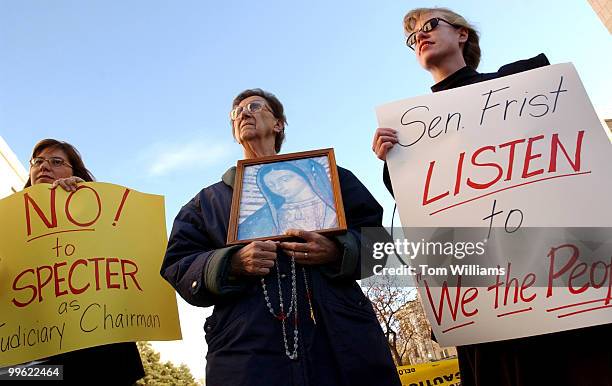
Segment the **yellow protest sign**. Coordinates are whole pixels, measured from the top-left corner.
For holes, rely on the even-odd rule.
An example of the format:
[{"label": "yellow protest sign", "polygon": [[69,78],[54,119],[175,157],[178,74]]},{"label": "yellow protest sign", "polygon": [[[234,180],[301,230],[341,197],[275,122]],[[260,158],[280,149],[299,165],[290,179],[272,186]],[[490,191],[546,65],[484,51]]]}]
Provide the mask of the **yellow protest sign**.
[{"label": "yellow protest sign", "polygon": [[456,386],[461,385],[459,367],[457,358],[447,360],[415,365],[410,365],[397,367],[398,374],[403,386],[431,386],[435,385]]},{"label": "yellow protest sign", "polygon": [[50,190],[50,184],[39,184],[0,200],[0,367],[88,347],[111,343],[141,340],[172,340],[181,338],[176,301],[174,290],[160,277],[159,270],[167,242],[163,196],[140,193],[121,186],[105,183],[83,183],[72,193],[59,188]]}]

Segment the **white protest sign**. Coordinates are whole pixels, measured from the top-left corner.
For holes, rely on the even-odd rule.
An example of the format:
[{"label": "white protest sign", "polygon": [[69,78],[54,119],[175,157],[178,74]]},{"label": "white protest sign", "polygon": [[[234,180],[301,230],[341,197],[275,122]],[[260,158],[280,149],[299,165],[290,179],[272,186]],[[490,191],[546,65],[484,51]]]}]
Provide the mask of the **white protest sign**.
[{"label": "white protest sign", "polygon": [[[387,161],[402,224],[406,227],[483,227],[485,240],[489,226],[505,229],[510,242],[514,230],[530,227],[609,227],[612,222],[612,206],[609,199],[612,183],[608,166],[612,163],[611,144],[591,104],[575,69],[572,64],[558,64],[455,89],[390,103],[377,108],[378,126],[398,129],[399,142],[388,154]],[[422,277],[418,280],[423,303],[437,338],[442,345],[459,345],[521,337],[608,323],[612,323],[612,263],[609,250],[587,264],[581,261],[582,245],[542,242],[533,244],[536,268],[533,273],[513,277],[508,271],[488,277],[490,284],[472,287],[457,285],[428,286]]]}]

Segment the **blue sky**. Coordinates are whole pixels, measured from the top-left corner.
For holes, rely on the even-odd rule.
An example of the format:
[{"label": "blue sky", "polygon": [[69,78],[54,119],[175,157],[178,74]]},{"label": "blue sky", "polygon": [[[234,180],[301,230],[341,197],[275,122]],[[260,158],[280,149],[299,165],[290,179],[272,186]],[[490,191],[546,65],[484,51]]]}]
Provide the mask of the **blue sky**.
[{"label": "blue sky", "polygon": [[40,139],[50,137],[65,140],[77,146],[96,179],[128,186],[140,191],[165,195],[168,227],[180,207],[203,187],[216,182],[225,170],[243,156],[240,147],[232,140],[228,118],[232,98],[245,88],[260,87],[275,93],[285,105],[289,124],[283,153],[334,146],[339,164],[352,170],[384,206],[388,225],[393,204],[381,182],[381,164],[371,151],[371,139],[376,126],[374,107],[389,101],[428,93],[432,78],[417,65],[413,53],[405,45],[401,22],[406,11],[417,6],[447,6],[467,17],[480,30],[483,57],[479,70],[488,73],[509,62],[546,53],[551,63],[574,62],[596,109],[612,118],[610,68],[612,49],[610,35],[586,0],[547,1],[321,1],[300,2],[282,1],[65,1],[0,0],[0,133],[25,166],[33,146]]}]

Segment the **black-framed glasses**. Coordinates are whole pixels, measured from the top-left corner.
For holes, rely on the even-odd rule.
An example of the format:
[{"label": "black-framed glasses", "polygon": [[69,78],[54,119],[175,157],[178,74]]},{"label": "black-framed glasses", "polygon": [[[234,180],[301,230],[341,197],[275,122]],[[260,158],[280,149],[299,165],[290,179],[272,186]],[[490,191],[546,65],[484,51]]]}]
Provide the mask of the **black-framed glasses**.
[{"label": "black-framed glasses", "polygon": [[233,109],[232,109],[230,113],[230,117],[232,121],[236,120],[244,110],[248,111],[250,113],[256,113],[260,111],[265,108],[269,109],[265,103],[260,101],[249,102],[246,106],[237,106]]},{"label": "black-framed glasses", "polygon": [[419,32],[423,32],[427,33],[431,31],[436,28],[441,21],[442,21],[455,28],[460,28],[460,26],[452,23],[442,18],[435,17],[428,20],[424,23],[420,29],[413,32],[409,35],[406,41],[406,45],[413,50],[416,43],[416,37]]},{"label": "black-framed glasses", "polygon": [[52,168],[58,168],[64,165],[68,167],[72,168],[72,166],[66,162],[63,158],[59,157],[52,157],[48,158],[42,157],[35,157],[30,160],[30,165],[33,167],[40,167],[46,160]]}]

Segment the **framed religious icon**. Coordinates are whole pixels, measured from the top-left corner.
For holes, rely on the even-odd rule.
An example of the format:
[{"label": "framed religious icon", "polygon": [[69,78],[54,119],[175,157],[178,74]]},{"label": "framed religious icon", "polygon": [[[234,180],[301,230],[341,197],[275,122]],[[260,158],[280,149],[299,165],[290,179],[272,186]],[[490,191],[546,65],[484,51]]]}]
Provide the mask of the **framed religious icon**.
[{"label": "framed religious icon", "polygon": [[291,238],[284,233],[289,229],[300,229],[328,235],[346,232],[346,224],[338,176],[333,149],[322,149],[312,151],[278,155],[238,161],[227,240],[227,244],[242,244],[257,240],[281,240]]}]

